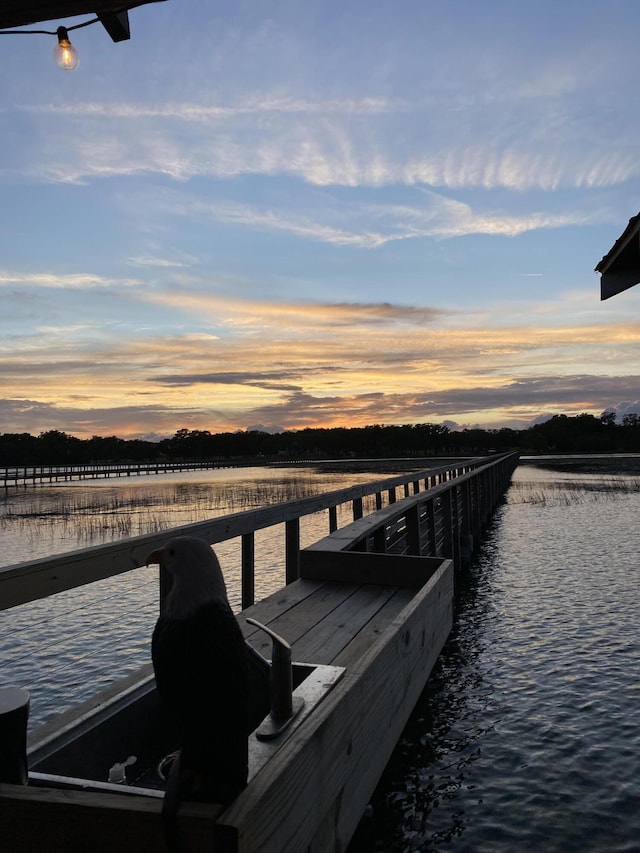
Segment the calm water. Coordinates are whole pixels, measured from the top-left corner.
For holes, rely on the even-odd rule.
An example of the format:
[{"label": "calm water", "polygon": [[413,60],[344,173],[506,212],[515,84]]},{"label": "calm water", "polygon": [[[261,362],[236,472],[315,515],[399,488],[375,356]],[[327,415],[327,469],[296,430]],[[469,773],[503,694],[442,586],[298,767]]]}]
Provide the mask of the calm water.
[{"label": "calm water", "polygon": [[357,849],[388,853],[409,851],[640,851],[640,566],[637,523],[640,515],[639,471],[627,466],[624,477],[613,476],[611,466],[594,468],[582,462],[553,470],[521,465],[476,562],[459,581],[456,625],[375,797],[372,816],[363,824]]}]

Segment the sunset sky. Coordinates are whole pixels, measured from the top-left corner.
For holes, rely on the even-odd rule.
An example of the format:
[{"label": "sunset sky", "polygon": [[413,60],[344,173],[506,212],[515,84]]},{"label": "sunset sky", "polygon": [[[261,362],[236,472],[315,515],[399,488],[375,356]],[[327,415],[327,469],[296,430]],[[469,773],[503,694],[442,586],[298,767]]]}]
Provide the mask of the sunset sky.
[{"label": "sunset sky", "polygon": [[99,24],[69,34],[82,59],[75,73],[59,71],[52,60],[55,37],[2,35],[0,89],[0,433],[63,430],[76,436],[166,437],[181,428],[221,431],[411,423],[524,427],[555,413],[640,412],[640,286],[601,303],[595,266],[640,208],[640,4],[635,0],[374,0],[168,0],[131,11],[132,40],[114,45]]}]

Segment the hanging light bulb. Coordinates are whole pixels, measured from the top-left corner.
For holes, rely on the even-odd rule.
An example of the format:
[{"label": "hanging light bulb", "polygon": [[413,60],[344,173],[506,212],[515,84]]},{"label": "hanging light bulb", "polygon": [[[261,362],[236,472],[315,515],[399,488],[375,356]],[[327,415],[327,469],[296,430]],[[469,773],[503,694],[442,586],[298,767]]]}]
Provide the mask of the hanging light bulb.
[{"label": "hanging light bulb", "polygon": [[66,71],[73,71],[79,66],[79,57],[77,51],[69,41],[67,28],[60,26],[57,30],[58,43],[54,49],[53,53],[54,59],[59,68]]}]

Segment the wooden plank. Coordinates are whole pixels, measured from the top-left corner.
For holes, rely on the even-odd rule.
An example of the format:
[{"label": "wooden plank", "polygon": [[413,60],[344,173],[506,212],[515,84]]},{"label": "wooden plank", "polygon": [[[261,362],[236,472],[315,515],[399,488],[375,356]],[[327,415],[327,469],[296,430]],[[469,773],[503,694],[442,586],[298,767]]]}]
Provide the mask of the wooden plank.
[{"label": "wooden plank", "polygon": [[247,609],[237,614],[238,620],[245,639],[249,639],[258,634],[259,629],[246,623],[245,617],[251,616],[264,624],[268,625],[279,616],[296,607],[303,601],[313,595],[325,586],[325,582],[305,579],[295,582],[279,590]]},{"label": "wooden plank", "polygon": [[307,633],[293,645],[293,659],[303,662],[332,664],[335,658],[374,617],[395,593],[395,587],[374,586],[363,586],[339,605],[312,631]]},{"label": "wooden plank", "polygon": [[394,620],[398,617],[402,610],[410,604],[415,594],[415,590],[411,588],[396,588],[395,592],[358,633],[332,661],[332,665],[350,668],[360,660]]},{"label": "wooden plank", "polygon": [[450,561],[446,561],[371,647],[360,663],[353,666],[309,718],[302,729],[292,734],[269,763],[222,816],[218,822],[238,829],[238,853],[280,853],[284,850],[301,851],[310,848],[317,834],[328,827],[329,839],[327,849],[341,850],[345,848],[421,690],[450,629],[452,616],[453,569]]},{"label": "wooden plank", "polygon": [[401,586],[420,587],[439,567],[442,562],[441,558],[422,556],[387,554],[380,554],[353,551],[325,552],[313,549],[304,549],[301,553],[301,575],[302,579],[325,580],[339,580],[362,584],[378,584]]},{"label": "wooden plank", "polygon": [[[313,594],[305,598],[295,608],[288,608],[266,622],[259,605],[246,611],[245,615],[251,616],[269,627],[294,646],[305,634],[316,629],[316,626],[358,589],[357,584],[325,583]],[[262,631],[254,627],[254,633],[248,636],[253,647],[266,657],[271,657],[271,639]],[[320,664],[326,661],[315,661]]]},{"label": "wooden plank", "polygon": [[[266,624],[291,610],[299,607],[301,603],[322,593],[328,585],[327,581],[311,579],[300,579],[283,587],[245,610],[241,611],[237,615],[240,620],[244,616],[253,616]],[[248,636],[257,629],[250,627]]]},{"label": "wooden plank", "polygon": [[[163,833],[161,816],[162,800],[113,794],[0,784],[1,839],[3,851],[46,851],[52,853],[110,853],[117,850],[139,853],[158,853],[167,849]],[[181,805],[180,836],[186,851],[224,851],[224,830],[221,834],[221,844],[214,844],[215,819],[223,808],[217,805],[190,804]]]},{"label": "wooden plank", "polygon": [[352,503],[352,512],[354,521],[355,521],[363,517],[363,502],[362,497],[357,497]]}]

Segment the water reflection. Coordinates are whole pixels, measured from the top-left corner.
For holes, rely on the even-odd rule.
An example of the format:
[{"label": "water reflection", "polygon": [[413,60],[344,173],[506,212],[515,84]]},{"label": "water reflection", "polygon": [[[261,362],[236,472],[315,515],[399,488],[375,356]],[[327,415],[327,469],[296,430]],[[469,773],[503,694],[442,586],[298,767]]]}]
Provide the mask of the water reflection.
[{"label": "water reflection", "polygon": [[149,533],[249,509],[306,497],[372,480],[384,474],[371,464],[368,470],[353,471],[344,464],[340,470],[307,468],[273,469],[265,467],[189,472],[131,480],[85,481],[5,491],[0,504],[0,527],[3,543],[0,565],[6,565],[117,539]]},{"label": "water reflection", "polygon": [[479,560],[466,572],[457,578],[456,611],[453,630],[425,688],[381,781],[373,801],[372,816],[363,826],[352,846],[352,853],[368,850],[385,851],[436,850],[439,844],[450,842],[462,834],[465,824],[464,801],[477,786],[469,778],[471,766],[480,758],[482,737],[497,724],[491,712],[494,687],[479,664],[485,652],[495,640],[494,629],[498,604],[492,578],[491,564],[492,542],[496,532],[490,531],[485,547],[486,559]]},{"label": "water reflection", "polygon": [[[572,479],[575,501],[558,501],[558,472],[530,466],[518,467],[507,503],[500,508],[487,539],[471,569],[458,578],[455,627],[373,799],[373,811],[352,847],[353,851],[546,851],[637,851],[640,834],[640,780],[637,773],[640,733],[637,705],[640,694],[640,577],[637,559],[636,522],[640,508],[640,494],[632,488],[604,488],[599,496],[593,490],[594,471],[583,474],[564,468],[559,479]],[[526,490],[543,495],[543,500],[526,500]],[[634,478],[638,471],[626,471],[623,476]]]}]

